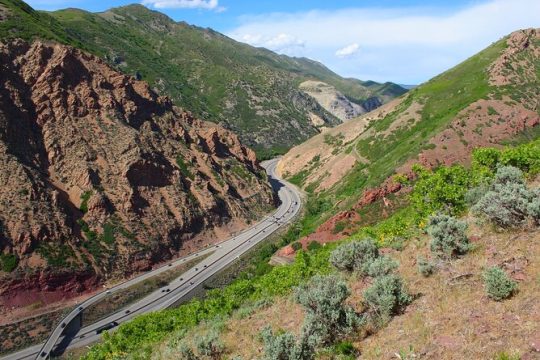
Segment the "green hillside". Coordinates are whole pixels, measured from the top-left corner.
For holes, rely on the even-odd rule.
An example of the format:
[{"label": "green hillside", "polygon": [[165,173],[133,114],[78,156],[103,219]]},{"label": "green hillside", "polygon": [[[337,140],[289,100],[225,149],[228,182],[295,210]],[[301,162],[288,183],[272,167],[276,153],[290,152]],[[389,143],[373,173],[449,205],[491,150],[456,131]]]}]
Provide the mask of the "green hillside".
[{"label": "green hillside", "polygon": [[370,108],[402,94],[406,90],[394,84],[370,84],[365,87],[361,81],[342,78],[319,63],[308,59],[283,56],[262,48],[256,48],[235,41],[213,30],[195,27],[182,22],[178,23],[158,12],[152,11],[141,5],[133,5],[117,8],[101,13],[91,13],[76,9],[68,9],[50,13],[37,12],[19,0],[3,0],[2,4],[11,10],[7,20],[1,22],[1,37],[21,37],[25,39],[36,37],[54,40],[83,48],[105,59],[114,67],[148,82],[162,94],[167,95],[178,105],[192,112],[198,117],[225,125],[240,135],[243,142],[255,148],[262,155],[274,151],[282,152],[292,146],[316,134],[318,125],[312,123],[308,114],[312,113],[323,119],[325,126],[335,126],[341,122],[321,107],[313,98],[298,90],[298,84],[307,79],[318,79],[333,85],[352,101],[362,104],[369,100]]},{"label": "green hillside", "polygon": [[37,37],[48,40],[52,40],[71,45],[84,48],[83,44],[69,34],[63,26],[51,16],[42,12],[36,11],[23,1],[17,0],[0,0],[0,39],[20,38],[26,40],[30,40]]},{"label": "green hillside", "polygon": [[[321,225],[342,211],[355,211],[364,219],[370,218],[370,209],[353,208],[363,197],[367,190],[379,187],[385,181],[389,182],[396,173],[407,173],[412,163],[419,160],[419,154],[428,153],[434,165],[451,162],[468,164],[471,150],[480,146],[499,146],[536,139],[540,133],[540,126],[536,125],[540,111],[537,100],[540,95],[540,63],[537,50],[540,46],[540,41],[533,30],[523,30],[512,34],[498,41],[472,57],[405,94],[398,105],[375,117],[367,126],[356,134],[351,134],[352,123],[366,121],[362,118],[354,119],[310,140],[287,153],[282,161],[284,174],[288,179],[308,192],[307,213],[298,232],[300,236],[309,235]],[[502,58],[507,60],[501,73],[513,80],[502,84],[490,83],[491,66]],[[339,164],[345,158],[353,156],[362,160],[357,161],[338,177]],[[330,178],[333,182],[331,186],[319,189],[319,185]],[[527,37],[526,46],[516,40]],[[342,223],[337,228],[344,228]]]}]

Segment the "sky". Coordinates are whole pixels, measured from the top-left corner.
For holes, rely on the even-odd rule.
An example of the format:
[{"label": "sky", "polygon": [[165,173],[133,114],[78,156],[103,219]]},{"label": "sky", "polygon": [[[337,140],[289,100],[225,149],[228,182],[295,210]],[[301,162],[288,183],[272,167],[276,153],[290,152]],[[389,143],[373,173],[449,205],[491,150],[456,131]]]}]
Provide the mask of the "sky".
[{"label": "sky", "polygon": [[184,21],[197,26],[212,28],[239,41],[255,46],[262,46],[282,54],[307,57],[321,62],[340,75],[364,80],[387,81],[410,85],[419,84],[456,65],[512,31],[530,27],[540,27],[540,0],[463,0],[443,1],[393,0],[164,0],[27,0],[30,5],[39,10],[54,10],[69,7],[81,8],[93,12],[137,2],[166,14],[176,21]]}]

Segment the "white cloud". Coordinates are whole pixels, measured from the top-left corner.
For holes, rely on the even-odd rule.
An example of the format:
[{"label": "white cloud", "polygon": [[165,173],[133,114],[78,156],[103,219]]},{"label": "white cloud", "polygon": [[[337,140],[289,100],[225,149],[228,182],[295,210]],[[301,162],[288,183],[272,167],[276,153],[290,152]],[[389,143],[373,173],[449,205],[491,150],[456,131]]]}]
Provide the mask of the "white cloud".
[{"label": "white cloud", "polygon": [[253,46],[260,47],[264,47],[271,50],[284,54],[293,55],[305,47],[305,42],[298,38],[289,34],[283,33],[276,34],[278,35],[269,36],[258,34],[243,34],[238,40],[249,44]]},{"label": "white cloud", "polygon": [[[435,8],[359,8],[291,13],[268,14],[241,18],[241,25],[227,33],[230,37],[287,54],[320,59],[325,64],[342,75],[381,81],[388,80],[404,83],[417,83],[428,79],[467,58],[510,32],[527,27],[540,27],[540,0],[490,0],[479,3],[475,2],[461,9]],[[361,50],[357,55],[346,59],[336,57],[336,48],[342,48],[352,44],[360,44]],[[278,47],[268,40],[278,37],[285,33],[289,39],[300,39],[301,46]]]},{"label": "white cloud", "polygon": [[359,45],[357,43],[353,43],[353,44],[348,45],[340,49],[335,52],[335,55],[340,58],[344,58],[349,57],[357,53],[359,49]]},{"label": "white cloud", "polygon": [[214,10],[220,12],[225,10],[225,8],[218,5],[218,0],[143,0],[142,4],[147,6],[151,6],[157,9],[177,9],[181,8],[188,9],[197,9]]}]

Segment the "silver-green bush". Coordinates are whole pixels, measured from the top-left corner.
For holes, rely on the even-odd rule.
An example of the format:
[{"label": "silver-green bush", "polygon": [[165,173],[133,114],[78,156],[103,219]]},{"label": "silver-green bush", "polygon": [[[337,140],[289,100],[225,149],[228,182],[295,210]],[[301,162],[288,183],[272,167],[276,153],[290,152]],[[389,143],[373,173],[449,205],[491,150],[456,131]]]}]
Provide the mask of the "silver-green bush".
[{"label": "silver-green bush", "polygon": [[538,225],[540,222],[540,209],[539,190],[527,190],[523,177],[523,173],[517,168],[510,166],[506,166],[498,168],[493,182],[488,190],[472,208],[473,212],[482,215],[495,224],[504,228],[514,227],[522,225],[530,218]]},{"label": "silver-green bush", "polygon": [[518,168],[511,166],[499,166],[494,178],[493,184],[505,185],[506,184],[525,184],[523,176],[523,172]]},{"label": "silver-green bush", "polygon": [[513,279],[509,278],[505,271],[498,267],[491,267],[485,271],[483,275],[486,292],[491,299],[498,301],[500,301],[510,297],[517,289],[517,284]]},{"label": "silver-green bush", "polygon": [[309,282],[298,287],[295,292],[295,298],[298,303],[304,306],[306,314],[302,331],[302,337],[306,338],[310,345],[315,346],[330,344],[337,338],[348,333],[359,324],[359,318],[352,308],[344,303],[350,294],[349,290],[345,282],[335,275],[322,276],[316,275]]},{"label": "silver-green bush", "polygon": [[434,273],[436,269],[436,268],[435,264],[421,256],[417,258],[417,262],[418,270],[424,277],[428,277]]},{"label": "silver-green bush", "polygon": [[392,274],[377,278],[376,278],[375,282],[363,292],[364,304],[367,308],[368,314],[374,321],[384,323],[388,321],[391,317],[397,313],[405,306],[409,304],[412,300],[411,296],[407,292],[401,278],[396,275]]},{"label": "silver-green bush", "polygon": [[470,189],[466,192],[464,199],[466,203],[469,207],[471,207],[477,204],[480,199],[486,194],[489,189],[488,185],[484,184],[477,186]]},{"label": "silver-green bush", "polygon": [[501,227],[505,228],[518,226],[523,224],[526,220],[528,215],[529,208],[530,193],[523,184],[515,184],[509,183],[507,184],[494,184],[491,190],[484,195],[473,208],[473,212],[478,213],[483,215],[492,222]]},{"label": "silver-green bush", "polygon": [[199,358],[195,355],[193,351],[190,347],[183,343],[179,345],[178,350],[178,355],[179,359],[184,360],[198,360]]},{"label": "silver-green bush", "polygon": [[365,272],[373,260],[378,257],[379,254],[377,246],[373,240],[368,238],[360,241],[354,241],[341,245],[332,252],[329,259],[331,264],[339,270],[352,272],[353,271],[358,271]]},{"label": "silver-green bush", "polygon": [[373,277],[377,277],[387,275],[393,273],[398,267],[398,262],[388,256],[380,256],[371,262],[367,270],[367,275]]},{"label": "silver-green bush", "polygon": [[212,331],[198,338],[196,342],[196,346],[197,350],[200,355],[208,357],[212,359],[218,359],[224,351],[225,349],[224,345],[220,339],[217,333]]},{"label": "silver-green bush", "polygon": [[537,226],[539,226],[540,224],[540,187],[535,189],[531,191],[532,194],[531,201],[528,205],[527,211],[529,216],[530,216]]},{"label": "silver-green bush", "polygon": [[469,241],[466,235],[467,224],[451,216],[445,215],[435,215],[430,217],[428,224],[427,231],[432,238],[430,246],[431,251],[436,255],[440,257],[452,258],[458,255],[466,253],[469,249]]},{"label": "silver-green bush", "polygon": [[269,326],[262,330],[261,335],[264,345],[264,359],[269,360],[310,360],[314,358],[314,349],[303,339],[297,340],[293,333],[287,332],[275,335]]}]

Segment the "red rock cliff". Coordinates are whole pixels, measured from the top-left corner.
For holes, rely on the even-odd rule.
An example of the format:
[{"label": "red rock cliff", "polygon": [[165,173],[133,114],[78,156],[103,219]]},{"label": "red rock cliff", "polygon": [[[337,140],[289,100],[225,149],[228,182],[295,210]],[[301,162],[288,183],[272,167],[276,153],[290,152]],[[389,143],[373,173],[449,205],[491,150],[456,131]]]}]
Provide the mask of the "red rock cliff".
[{"label": "red rock cliff", "polygon": [[0,305],[16,290],[50,290],[81,291],[80,287],[69,283],[82,281],[91,287],[110,275],[120,276],[145,269],[184,250],[193,249],[213,240],[268,210],[273,204],[272,193],[252,151],[242,145],[234,134],[216,125],[204,122],[173,106],[168,99],[157,95],[145,83],[119,73],[97,58],[70,47],[40,42],[29,43],[17,41],[0,46],[0,253],[16,255],[20,262],[12,273],[0,272]]}]

